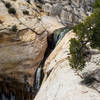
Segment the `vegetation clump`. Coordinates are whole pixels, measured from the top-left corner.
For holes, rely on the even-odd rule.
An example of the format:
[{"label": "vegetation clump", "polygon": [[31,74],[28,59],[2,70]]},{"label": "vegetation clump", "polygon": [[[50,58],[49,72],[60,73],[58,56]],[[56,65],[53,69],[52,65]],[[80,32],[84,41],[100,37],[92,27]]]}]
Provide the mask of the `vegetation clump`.
[{"label": "vegetation clump", "polygon": [[14,14],[15,16],[16,12],[16,9],[12,7],[13,8],[9,8],[8,11],[9,14]]},{"label": "vegetation clump", "polygon": [[29,15],[29,11],[25,10],[23,12],[24,15]]},{"label": "vegetation clump", "polygon": [[82,70],[82,69],[85,65],[85,63],[86,53],[85,55],[86,51],[85,53],[86,46],[84,46],[84,43],[83,45],[81,41],[74,38],[70,40],[72,41],[69,42],[71,42],[70,46],[70,50],[71,56],[70,63],[71,67],[77,70],[79,69]]},{"label": "vegetation clump", "polygon": [[5,4],[6,8],[10,8],[11,6],[10,2],[6,2]]},{"label": "vegetation clump", "polygon": [[87,43],[88,44],[90,44],[90,47],[100,49],[100,0],[99,0],[95,2],[94,7],[95,8],[93,14],[91,16],[87,17],[87,19],[83,22],[80,23],[74,27],[73,26],[73,30],[76,34],[76,38],[71,39],[70,42],[71,42],[70,45],[70,52],[71,56],[69,60],[70,62],[71,67],[77,70],[81,70],[85,67],[86,59],[88,55],[87,51],[88,49]]},{"label": "vegetation clump", "polygon": [[11,29],[11,31],[16,32],[18,31],[16,30],[18,30],[16,25],[13,25]]}]

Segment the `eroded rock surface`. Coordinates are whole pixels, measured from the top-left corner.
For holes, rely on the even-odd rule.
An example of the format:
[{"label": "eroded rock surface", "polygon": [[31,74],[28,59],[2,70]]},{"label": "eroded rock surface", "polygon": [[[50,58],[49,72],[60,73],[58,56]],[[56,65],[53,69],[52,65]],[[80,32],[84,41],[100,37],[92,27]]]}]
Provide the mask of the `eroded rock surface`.
[{"label": "eroded rock surface", "polygon": [[[0,20],[4,23],[0,24],[1,28],[0,35],[0,72],[1,76],[3,74],[12,78],[14,78],[20,80],[20,82],[24,82],[24,76],[25,74],[28,78],[27,80],[31,86],[33,85],[34,75],[34,73],[38,65],[42,59],[46,48],[47,46],[47,41],[46,43],[47,37],[47,33],[38,20],[38,16],[41,16],[32,8],[37,9],[33,6],[28,4],[26,1],[22,0],[13,1],[9,0],[5,0],[4,3],[0,1]],[[9,2],[14,9],[15,7],[16,13],[16,15],[10,14],[8,12],[8,8],[5,7],[5,3],[7,3]],[[29,15],[24,15],[23,12],[25,10],[29,10]],[[37,29],[37,26],[40,25],[39,29]],[[35,31],[30,30],[34,28]],[[37,32],[37,33],[41,35],[38,35],[34,32]],[[14,31],[14,27],[16,27],[15,29]]]},{"label": "eroded rock surface", "polygon": [[62,23],[66,25],[76,25],[74,24],[81,22],[79,21],[83,21],[86,16],[90,15],[93,10],[93,4],[95,0],[43,0],[44,2],[43,7],[44,11],[48,12],[50,15],[54,16],[58,15],[61,20]]},{"label": "eroded rock surface", "polygon": [[[24,0],[0,0],[0,85],[1,83],[0,92],[1,92],[3,88],[9,94],[8,92],[10,91],[14,91],[18,98],[16,99],[18,100],[22,100],[22,95],[24,96],[26,93],[26,97],[29,99],[27,96],[27,93],[24,91],[30,91],[30,89],[25,88],[27,89],[23,89],[28,86],[28,88],[32,88],[34,83],[34,79],[36,70],[44,56],[45,51],[47,47],[47,36],[52,33],[55,29],[63,27],[63,25],[59,23],[58,22],[56,19],[51,17],[49,18],[46,13],[42,12],[43,11],[39,12],[39,9],[35,6],[34,2],[29,3]],[[12,9],[13,7],[16,11],[15,15],[14,13],[11,14],[7,11],[11,8],[7,8],[5,4],[8,4],[6,3],[10,3]],[[24,14],[25,11],[28,11],[28,14]],[[48,19],[45,23],[44,18],[46,18]],[[53,20],[55,22],[50,22]],[[3,83],[5,84],[3,86],[2,82]],[[31,89],[31,93],[33,93],[32,91]],[[48,28],[52,27],[51,28],[51,29]],[[22,93],[25,92],[24,94]]]}]

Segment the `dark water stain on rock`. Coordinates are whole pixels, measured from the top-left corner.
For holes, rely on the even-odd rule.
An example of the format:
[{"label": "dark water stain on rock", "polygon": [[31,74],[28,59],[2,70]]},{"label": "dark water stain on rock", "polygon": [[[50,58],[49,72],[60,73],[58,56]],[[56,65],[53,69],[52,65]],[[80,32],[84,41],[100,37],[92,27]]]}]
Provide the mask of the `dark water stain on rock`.
[{"label": "dark water stain on rock", "polygon": [[34,97],[33,93],[34,95],[32,88],[29,84],[25,82],[25,84],[24,84],[20,82],[17,81],[19,80],[12,79],[6,76],[5,75],[2,81],[0,81],[0,100],[32,100],[33,96]]}]

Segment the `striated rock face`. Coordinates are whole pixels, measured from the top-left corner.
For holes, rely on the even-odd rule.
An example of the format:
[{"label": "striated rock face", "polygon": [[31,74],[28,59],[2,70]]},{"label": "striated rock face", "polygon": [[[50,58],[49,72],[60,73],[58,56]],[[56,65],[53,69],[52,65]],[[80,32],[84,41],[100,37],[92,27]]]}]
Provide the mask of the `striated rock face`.
[{"label": "striated rock face", "polygon": [[[26,2],[23,0],[12,1],[10,0],[5,0],[4,3],[0,1],[0,19],[2,22],[0,25],[0,74],[3,75],[3,74],[12,78],[18,79],[20,82],[24,82],[24,77],[25,75],[30,78],[28,79],[27,80],[32,87],[33,83],[33,79],[34,73],[38,65],[42,59],[46,48],[47,46],[47,33],[43,27],[38,20],[38,16],[41,16],[34,10],[32,10],[32,6],[35,10],[35,7],[30,5]],[[10,14],[8,12],[8,8],[5,7],[5,3],[6,3],[8,2],[10,3],[12,7],[16,9],[16,15]],[[29,15],[24,15],[23,12],[25,10],[29,10]],[[38,35],[34,32],[36,32],[41,35]],[[34,29],[36,31],[30,30],[34,28]],[[37,27],[40,26],[39,28]]]},{"label": "striated rock face", "polygon": [[43,0],[44,2],[44,3],[43,7],[44,11],[48,12],[50,15],[54,16],[58,15],[61,20],[62,23],[66,25],[72,25],[76,24],[81,21],[83,21],[86,16],[90,15],[93,10],[93,4],[95,0]]},{"label": "striated rock face", "polygon": [[[89,75],[85,73],[88,72],[92,72],[95,74],[92,74],[92,79],[96,80],[90,85],[83,84],[84,82],[82,81],[84,81],[74,70],[70,68],[68,60],[69,56],[69,40],[74,37],[75,37],[75,34],[71,31],[69,32],[68,32],[59,44],[50,55],[48,58],[45,63],[44,69],[45,77],[39,92],[38,93],[34,100],[98,100],[100,99],[100,95],[97,91],[97,89],[99,90],[99,72],[100,70],[96,71],[95,69],[98,69],[100,66],[100,64],[97,62],[100,62],[100,52],[93,50],[95,51],[90,51],[92,52],[96,51],[95,52],[90,61],[91,62],[87,62],[87,66],[86,67],[81,74]],[[91,83],[91,80],[90,80],[86,83]],[[92,87],[93,85],[93,89]],[[88,87],[89,86],[91,87]]]},{"label": "striated rock face", "polygon": [[[40,14],[35,10],[32,9],[38,9],[34,6],[36,5],[32,5],[28,4],[25,0],[18,0],[14,1],[8,0],[4,0],[6,1],[0,1],[0,22],[1,20],[0,27],[0,100],[1,98],[1,93],[6,92],[6,96],[7,94],[9,96],[11,92],[12,91],[16,97],[16,100],[22,100],[22,98],[27,98],[24,100],[29,100],[30,97],[32,100],[32,95],[34,95],[32,89],[34,83],[34,79],[36,70],[40,63],[43,58],[45,51],[47,47],[47,32],[41,23],[38,19],[38,17],[41,17],[41,14]],[[15,7],[16,13],[17,14],[9,14],[8,12],[8,8],[5,7],[5,4],[9,2],[14,9]],[[30,13],[27,15],[23,14],[23,11],[27,11],[26,10]],[[29,95],[28,93],[29,91]]]},{"label": "striated rock face", "polygon": [[[28,78],[27,80],[32,87],[33,83],[34,78],[33,77],[36,69],[38,65],[43,57],[47,44],[46,42],[46,38],[45,34],[44,34],[40,36],[35,38],[35,39],[30,36],[31,37],[27,37],[32,41],[28,41],[26,37],[26,40],[24,36],[23,36],[25,41],[26,42],[24,42],[20,40],[19,41],[13,40],[13,38],[11,37],[13,33],[10,33],[10,35],[8,35],[4,33],[3,33],[1,37],[0,38],[1,42],[0,43],[0,74],[3,75],[3,74],[12,78],[14,78],[24,83],[24,76],[27,76]],[[35,33],[29,32],[29,34],[33,34]],[[28,34],[27,32],[23,34]],[[34,39],[35,40],[31,40],[32,39],[30,38]],[[28,31],[27,29],[26,31]]]}]

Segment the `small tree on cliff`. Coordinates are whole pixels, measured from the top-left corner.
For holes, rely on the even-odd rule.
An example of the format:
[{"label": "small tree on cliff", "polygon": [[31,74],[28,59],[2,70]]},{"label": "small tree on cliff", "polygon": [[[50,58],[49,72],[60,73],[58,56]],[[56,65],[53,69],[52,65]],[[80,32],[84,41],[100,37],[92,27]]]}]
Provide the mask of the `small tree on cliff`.
[{"label": "small tree on cliff", "polygon": [[69,60],[70,62],[71,67],[77,70],[82,70],[85,66],[86,59],[88,54],[87,51],[87,43],[89,43],[92,48],[96,48],[100,49],[100,0],[99,0],[95,2],[94,7],[95,8],[94,12],[91,16],[87,17],[87,19],[83,22],[79,24],[74,27],[73,28],[73,29],[76,34],[76,38],[70,40],[70,52],[71,56]]}]

